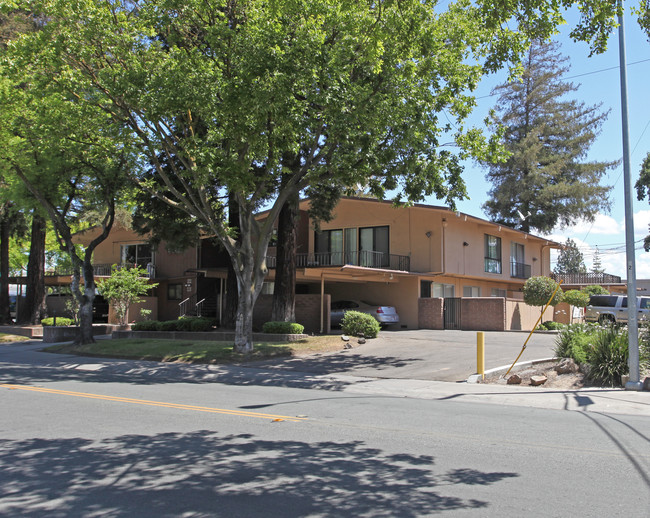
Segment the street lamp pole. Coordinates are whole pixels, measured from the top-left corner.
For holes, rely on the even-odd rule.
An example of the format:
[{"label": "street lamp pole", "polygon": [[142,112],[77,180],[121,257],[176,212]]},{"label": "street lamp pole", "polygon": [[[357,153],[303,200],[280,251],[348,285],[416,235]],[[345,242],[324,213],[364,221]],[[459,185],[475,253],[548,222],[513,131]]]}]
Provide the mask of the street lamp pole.
[{"label": "street lamp pole", "polygon": [[625,390],[642,390],[640,379],[637,309],[635,250],[634,236],[632,187],[630,169],[629,125],[628,118],[627,85],[626,54],[624,21],[623,0],[618,0],[619,14],[619,49],[622,121],[624,183],[625,218],[626,253],[627,273],[628,324],[629,380],[625,386]]}]

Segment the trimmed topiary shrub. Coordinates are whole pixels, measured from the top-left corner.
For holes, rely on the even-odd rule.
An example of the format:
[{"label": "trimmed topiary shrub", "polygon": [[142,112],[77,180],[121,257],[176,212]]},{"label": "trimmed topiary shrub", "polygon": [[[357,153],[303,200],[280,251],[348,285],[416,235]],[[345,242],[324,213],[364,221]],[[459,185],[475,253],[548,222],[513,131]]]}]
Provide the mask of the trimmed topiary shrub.
[{"label": "trimmed topiary shrub", "polygon": [[380,330],[380,325],[374,317],[368,314],[356,311],[346,311],[341,324],[342,331],[346,334],[356,336],[362,334],[367,338],[375,338],[378,334]]},{"label": "trimmed topiary shrub", "polygon": [[304,331],[304,326],[300,324],[291,322],[277,322],[271,321],[263,324],[263,332],[271,334],[302,334]]},{"label": "trimmed topiary shrub", "polygon": [[132,324],[132,331],[157,331],[159,328],[160,322],[156,320],[146,320],[142,321]]},{"label": "trimmed topiary shrub", "polygon": [[[56,327],[62,327],[69,326],[73,324],[73,320],[69,318],[61,317],[56,317]],[[54,317],[49,317],[45,318],[41,321],[42,326],[54,326]]]}]

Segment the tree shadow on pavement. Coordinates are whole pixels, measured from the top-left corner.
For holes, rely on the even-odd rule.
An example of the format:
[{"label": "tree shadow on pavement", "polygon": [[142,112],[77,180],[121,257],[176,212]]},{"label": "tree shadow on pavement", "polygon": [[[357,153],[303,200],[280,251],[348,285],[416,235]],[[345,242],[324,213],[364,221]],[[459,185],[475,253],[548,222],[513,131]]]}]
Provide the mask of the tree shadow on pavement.
[{"label": "tree shadow on pavement", "polygon": [[79,438],[11,440],[0,440],[0,514],[5,516],[42,517],[96,516],[111,517],[145,517],[198,516],[202,517],[273,516],[293,517],[310,516],[398,516],[405,518],[466,509],[487,509],[490,502],[444,495],[453,486],[490,485],[519,474],[504,472],[485,473],[470,469],[456,469],[446,473],[436,473],[435,458],[423,455],[393,454],[365,446],[362,441],[308,443],[294,440],[263,440],[249,434],[221,435],[212,431],[197,431],[190,433],[166,433],[154,435],[128,435],[97,441]]},{"label": "tree shadow on pavement", "polygon": [[166,363],[152,361],[118,360],[48,354],[43,356],[47,359],[38,363],[29,361],[9,363],[0,362],[0,383],[17,384],[76,380],[88,382],[113,383],[126,383],[143,385],[173,383],[222,383],[236,385],[251,385],[340,390],[349,385],[368,381],[361,378],[327,378],[327,374],[335,374],[360,368],[381,369],[401,367],[420,360],[391,357],[373,357],[356,354],[331,354],[306,358],[299,358],[230,365]]}]

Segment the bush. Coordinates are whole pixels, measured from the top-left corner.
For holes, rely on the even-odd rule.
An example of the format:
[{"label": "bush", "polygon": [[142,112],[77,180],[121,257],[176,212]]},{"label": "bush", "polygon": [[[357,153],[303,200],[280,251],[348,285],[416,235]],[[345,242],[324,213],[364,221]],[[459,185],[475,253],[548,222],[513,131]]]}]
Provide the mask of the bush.
[{"label": "bush", "polygon": [[302,334],[304,331],[304,326],[300,324],[296,323],[288,322],[274,322],[272,321],[264,323],[263,328],[263,333],[278,334]]},{"label": "bush", "polygon": [[191,319],[190,330],[193,332],[201,332],[212,331],[213,323],[212,319],[201,317]]},{"label": "bush", "polygon": [[[56,317],[56,327],[60,327],[69,326],[73,324],[73,320],[69,318],[61,317]],[[41,320],[41,324],[44,326],[54,326],[54,317],[49,317]]]},{"label": "bush", "polygon": [[584,363],[587,361],[588,351],[593,340],[594,335],[601,327],[582,324],[575,324],[568,326],[559,333],[555,342],[555,356],[561,358],[572,358],[579,363]]},{"label": "bush", "polygon": [[[554,297],[550,305],[554,306],[562,302],[563,293],[561,289],[556,289],[559,283],[548,277],[538,276],[527,279],[523,288],[524,301],[527,305],[544,307],[552,296]],[[556,296],[553,296],[554,291]]]},{"label": "bush", "polygon": [[159,327],[160,322],[156,320],[147,320],[143,321],[132,324],[132,330],[137,331],[157,331]]},{"label": "bush", "polygon": [[546,321],[538,326],[539,331],[540,330],[560,330],[566,328],[566,325],[558,322],[550,321]]},{"label": "bush", "polygon": [[375,318],[368,314],[355,311],[346,311],[341,324],[342,331],[346,334],[356,336],[362,334],[367,338],[375,338],[378,334],[380,330],[380,325]]},{"label": "bush", "polygon": [[167,321],[159,322],[157,328],[158,331],[166,331],[164,332],[176,331],[177,329],[178,324],[179,320],[169,320],[171,321]]},{"label": "bush", "polygon": [[628,334],[626,329],[619,328],[612,326],[601,330],[594,336],[594,342],[589,354],[588,360],[591,366],[589,376],[598,383],[609,386],[621,386],[621,376],[629,372],[628,361]]},{"label": "bush", "polygon": [[575,290],[570,290],[564,293],[563,301],[571,305],[572,306],[584,308],[589,304],[590,296],[589,294],[583,291]]}]

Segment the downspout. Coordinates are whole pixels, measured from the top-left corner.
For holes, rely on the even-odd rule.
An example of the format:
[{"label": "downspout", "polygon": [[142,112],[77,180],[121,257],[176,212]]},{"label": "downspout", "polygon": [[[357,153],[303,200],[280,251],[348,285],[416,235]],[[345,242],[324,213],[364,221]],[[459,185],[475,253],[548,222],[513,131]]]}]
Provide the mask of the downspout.
[{"label": "downspout", "polygon": [[324,334],[324,315],[323,317],[324,309],[324,272],[321,272],[321,280],[320,313],[320,334]]},{"label": "downspout", "polygon": [[446,246],[445,248],[446,240],[446,232],[445,230],[448,224],[446,218],[442,218],[442,222],[441,223],[442,227],[441,238],[441,262],[442,270],[441,274],[446,274]]}]

